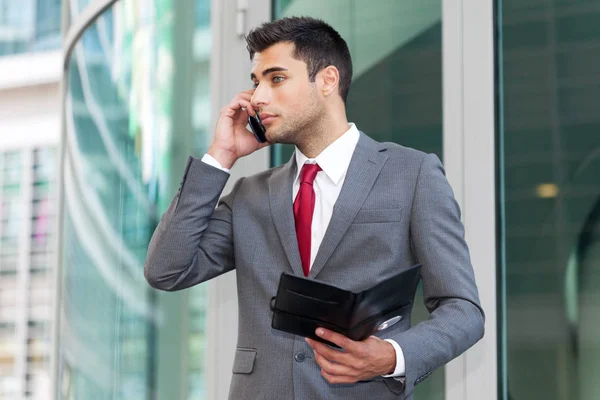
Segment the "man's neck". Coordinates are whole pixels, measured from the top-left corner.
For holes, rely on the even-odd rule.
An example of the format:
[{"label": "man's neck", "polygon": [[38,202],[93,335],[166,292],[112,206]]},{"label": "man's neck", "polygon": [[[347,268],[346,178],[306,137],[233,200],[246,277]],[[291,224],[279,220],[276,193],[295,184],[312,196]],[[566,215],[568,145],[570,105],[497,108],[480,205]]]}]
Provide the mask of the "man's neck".
[{"label": "man's neck", "polygon": [[347,120],[345,116],[342,118],[332,119],[319,126],[319,132],[314,132],[304,137],[307,139],[302,143],[298,143],[296,146],[305,156],[312,159],[316,158],[319,154],[340,137],[350,128]]}]

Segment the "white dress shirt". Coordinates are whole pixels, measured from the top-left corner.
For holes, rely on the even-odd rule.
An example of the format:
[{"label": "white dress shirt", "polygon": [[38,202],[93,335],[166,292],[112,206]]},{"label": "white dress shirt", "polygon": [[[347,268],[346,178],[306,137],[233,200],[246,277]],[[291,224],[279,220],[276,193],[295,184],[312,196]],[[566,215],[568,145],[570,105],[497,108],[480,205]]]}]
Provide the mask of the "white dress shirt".
[{"label": "white dress shirt", "polygon": [[[334,142],[325,149],[314,159],[309,159],[296,148],[295,153],[295,158],[297,166],[297,172],[293,184],[293,202],[299,190],[299,177],[302,167],[305,163],[318,164],[322,170],[318,172],[313,184],[316,199],[311,229],[311,252],[310,265],[312,266],[332,216],[334,206],[341,191],[351,159],[360,136],[359,131],[353,123],[349,123],[349,129]],[[385,339],[394,347],[396,354],[396,367],[393,373],[383,377],[397,377],[405,375],[405,360],[400,346],[393,339]],[[206,153],[201,161],[220,169],[229,172],[229,170],[221,166],[219,162]]]}]

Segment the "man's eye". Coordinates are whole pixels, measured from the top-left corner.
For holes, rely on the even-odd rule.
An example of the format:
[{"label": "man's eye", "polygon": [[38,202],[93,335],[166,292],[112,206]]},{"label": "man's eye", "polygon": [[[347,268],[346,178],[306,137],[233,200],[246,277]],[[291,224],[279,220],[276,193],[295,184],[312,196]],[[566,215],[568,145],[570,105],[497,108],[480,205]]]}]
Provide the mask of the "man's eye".
[{"label": "man's eye", "polygon": [[273,80],[274,83],[281,83],[285,78],[281,76],[276,76],[278,77],[274,77]]}]

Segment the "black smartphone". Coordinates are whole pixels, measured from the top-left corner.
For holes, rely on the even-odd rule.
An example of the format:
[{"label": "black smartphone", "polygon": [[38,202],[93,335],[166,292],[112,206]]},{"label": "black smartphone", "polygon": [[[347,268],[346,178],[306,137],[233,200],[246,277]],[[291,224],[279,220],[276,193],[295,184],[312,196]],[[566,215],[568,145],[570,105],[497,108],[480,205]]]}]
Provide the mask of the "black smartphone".
[{"label": "black smartphone", "polygon": [[248,123],[255,137],[259,143],[263,143],[267,142],[266,134],[266,130],[260,119],[259,115],[257,114],[254,116],[248,116]]}]

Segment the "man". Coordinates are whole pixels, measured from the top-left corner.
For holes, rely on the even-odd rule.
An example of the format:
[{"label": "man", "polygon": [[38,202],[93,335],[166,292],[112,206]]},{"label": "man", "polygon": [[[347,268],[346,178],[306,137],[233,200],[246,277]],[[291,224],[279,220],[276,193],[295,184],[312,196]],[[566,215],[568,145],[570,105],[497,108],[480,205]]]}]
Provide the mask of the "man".
[{"label": "man", "polygon": [[[251,76],[255,88],[240,93],[221,111],[212,145],[202,160],[189,158],[180,189],[157,227],[150,244],[145,269],[146,280],[155,288],[171,291],[185,289],[236,268],[239,303],[239,331],[230,392],[230,399],[411,399],[414,387],[434,370],[465,351],[483,336],[484,321],[457,204],[437,157],[391,143],[378,143],[347,122],[345,104],[352,76],[351,58],[345,41],[327,23],[309,18],[287,18],[262,25],[248,34],[247,43],[253,64]],[[363,290],[420,262],[425,303],[431,314],[430,319],[411,328],[409,318],[358,343],[328,330],[317,329],[317,334],[343,348],[339,350],[321,343],[272,329],[269,301],[275,294],[281,272],[289,272],[355,291]],[[236,160],[272,143],[290,143],[296,145],[296,153],[287,164],[239,180],[229,194],[218,201]],[[246,126],[248,116],[258,112],[265,126],[268,142],[260,145]]]}]

